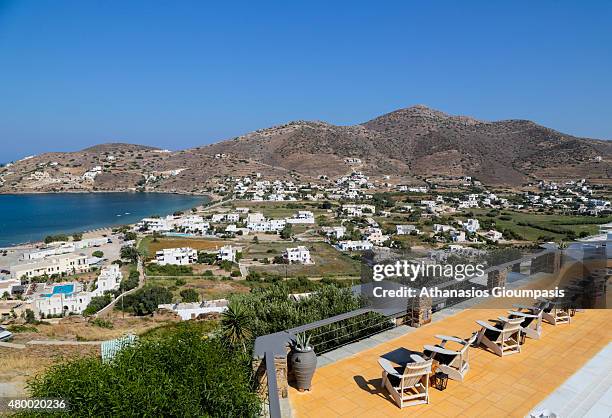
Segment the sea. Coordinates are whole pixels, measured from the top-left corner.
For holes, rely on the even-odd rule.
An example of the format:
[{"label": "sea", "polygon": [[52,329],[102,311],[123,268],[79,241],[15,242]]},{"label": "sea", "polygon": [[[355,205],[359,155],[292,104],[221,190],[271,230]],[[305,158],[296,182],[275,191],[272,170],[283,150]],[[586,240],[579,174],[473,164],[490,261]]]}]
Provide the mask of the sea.
[{"label": "sea", "polygon": [[133,223],[144,217],[157,215],[161,216],[188,209],[205,203],[211,200],[206,196],[200,196],[160,193],[118,192],[116,193],[67,193],[0,195],[0,247],[5,247],[42,240],[46,235],[81,232],[107,227]]}]

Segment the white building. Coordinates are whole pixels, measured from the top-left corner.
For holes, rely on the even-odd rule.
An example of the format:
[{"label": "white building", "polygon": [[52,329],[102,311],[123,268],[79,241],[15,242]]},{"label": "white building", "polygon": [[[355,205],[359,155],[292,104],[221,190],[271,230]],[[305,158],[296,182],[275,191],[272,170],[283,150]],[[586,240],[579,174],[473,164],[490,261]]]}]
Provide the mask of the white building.
[{"label": "white building", "polygon": [[222,261],[228,261],[235,262],[236,260],[237,249],[236,248],[231,246],[232,245],[226,245],[228,246],[224,246],[219,249],[217,255],[217,259],[221,260]]},{"label": "white building", "polygon": [[83,239],[79,241],[75,241],[72,243],[65,243],[68,244],[73,244],[76,249],[82,249],[95,247],[99,247],[105,245],[109,243],[109,238],[105,237],[101,237],[99,238],[95,238]]},{"label": "white building", "polygon": [[134,226],[134,231],[151,232],[167,232],[173,229],[169,222],[169,218],[144,218]]},{"label": "white building", "polygon": [[294,217],[290,218],[286,218],[286,222],[290,224],[314,224],[315,220],[313,212],[309,211],[298,211],[298,213],[292,216]]},{"label": "white building", "polygon": [[180,248],[169,248],[160,250],[156,252],[156,260],[159,265],[188,265],[197,262],[197,251],[189,247],[184,247]]},{"label": "white building", "polygon": [[119,288],[121,281],[123,277],[119,267],[117,264],[112,264],[102,269],[97,280],[97,286],[96,291],[92,292],[93,296],[101,296],[107,291],[113,291]]},{"label": "white building", "polygon": [[247,226],[248,229],[255,232],[276,232],[281,231],[285,226],[287,222],[283,219],[269,219],[271,220],[265,221],[252,223],[248,223]]},{"label": "white building", "polygon": [[383,243],[389,239],[389,236],[384,234],[380,228],[369,228],[366,232],[366,239],[376,245],[379,246],[383,245]]},{"label": "white building", "polygon": [[346,204],[342,206],[342,210],[347,216],[352,217],[360,217],[364,215],[364,213],[370,214],[374,214],[376,209],[374,205],[362,204]]},{"label": "white building", "polygon": [[346,233],[346,227],[342,226],[336,226],[332,227],[323,227],[322,230],[327,236],[334,237],[337,239],[342,238]]},{"label": "white building", "polygon": [[494,230],[490,230],[484,234],[485,237],[490,240],[496,242],[502,239],[503,235],[501,232]]},{"label": "white building", "polygon": [[21,281],[18,279],[9,279],[5,280],[0,280],[0,297],[1,297],[6,293],[10,296],[12,296],[13,292],[13,288],[21,285]]},{"label": "white building", "polygon": [[195,215],[191,215],[189,216],[183,217],[176,222],[176,228],[183,231],[187,233],[192,233],[203,234],[210,229],[210,224],[204,220],[201,216]]},{"label": "white building", "polygon": [[415,234],[420,234],[420,231],[415,227],[417,226],[408,224],[409,225],[396,225],[397,233],[397,235],[409,235],[414,233]]},{"label": "white building", "polygon": [[158,309],[162,309],[174,312],[181,317],[182,320],[196,319],[201,315],[211,313],[222,313],[227,310],[228,302],[226,299],[220,299],[218,300],[209,300],[200,302],[188,303],[184,303],[164,304],[158,305]]},{"label": "white building", "polygon": [[71,283],[60,283],[49,286],[45,286],[41,293],[37,293],[34,298],[33,303],[34,311],[39,317],[43,314],[46,318],[51,315],[66,315],[70,313],[81,314],[89,304],[91,300],[92,294],[88,292],[84,292],[82,286],[79,282],[73,282]]},{"label": "white building", "polygon": [[88,261],[88,257],[84,254],[70,254],[51,256],[39,261],[14,265],[10,267],[11,277],[16,279],[20,279],[24,276],[28,278],[32,277],[48,275],[47,276],[83,273],[89,270],[90,266]]},{"label": "white building", "polygon": [[358,251],[371,250],[374,246],[372,242],[366,241],[360,240],[362,241],[353,241],[349,240],[347,241],[340,241],[338,244],[338,248],[343,251]]},{"label": "white building", "polygon": [[311,258],[309,250],[304,246],[297,246],[299,247],[287,248],[283,254],[283,257],[290,263],[314,264]]},{"label": "white building", "polygon": [[454,242],[465,242],[466,240],[466,235],[465,231],[457,231],[453,229],[450,232],[451,237]]},{"label": "white building", "polygon": [[246,223],[249,224],[253,224],[265,222],[266,219],[263,214],[259,212],[254,212],[256,213],[251,213],[247,215],[246,219]]},{"label": "white building", "polygon": [[472,233],[476,233],[480,228],[479,221],[476,219],[468,219],[463,225],[463,227],[467,232]]},{"label": "white building", "polygon": [[75,243],[62,242],[35,251],[27,252],[22,255],[23,260],[40,260],[51,256],[71,253],[76,250]]}]

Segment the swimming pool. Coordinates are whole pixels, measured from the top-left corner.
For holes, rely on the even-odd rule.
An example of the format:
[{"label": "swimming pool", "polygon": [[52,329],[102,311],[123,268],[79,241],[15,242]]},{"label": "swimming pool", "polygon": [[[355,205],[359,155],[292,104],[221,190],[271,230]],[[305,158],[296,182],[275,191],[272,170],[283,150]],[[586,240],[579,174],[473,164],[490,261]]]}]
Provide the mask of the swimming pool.
[{"label": "swimming pool", "polygon": [[74,284],[67,284],[65,285],[58,285],[53,287],[53,291],[52,293],[53,295],[62,293],[63,294],[69,294],[74,292]]}]

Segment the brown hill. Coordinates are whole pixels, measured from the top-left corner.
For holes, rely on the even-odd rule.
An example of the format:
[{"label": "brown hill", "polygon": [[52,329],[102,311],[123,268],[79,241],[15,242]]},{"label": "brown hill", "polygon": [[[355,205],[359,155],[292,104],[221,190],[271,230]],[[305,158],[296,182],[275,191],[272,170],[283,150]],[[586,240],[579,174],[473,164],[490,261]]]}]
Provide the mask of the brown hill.
[{"label": "brown hill", "polygon": [[[146,182],[149,189],[199,192],[214,178],[261,173],[264,177],[281,178],[301,176],[305,179],[321,175],[338,176],[357,169],[373,176],[390,175],[408,181],[416,177],[442,175],[470,175],[490,185],[519,185],[534,179],[556,180],[586,178],[595,183],[609,184],[612,172],[612,143],[567,135],[525,120],[486,122],[463,116],[453,116],[422,106],[415,106],[386,114],[359,125],[337,126],[323,122],[297,121],[249,133],[240,137],[189,150],[170,152],[148,147],[125,144],[103,144],[73,153],[51,153],[20,161],[0,172],[0,191],[91,190],[124,190]],[[83,181],[81,176],[97,164],[104,169],[93,181]]]}]

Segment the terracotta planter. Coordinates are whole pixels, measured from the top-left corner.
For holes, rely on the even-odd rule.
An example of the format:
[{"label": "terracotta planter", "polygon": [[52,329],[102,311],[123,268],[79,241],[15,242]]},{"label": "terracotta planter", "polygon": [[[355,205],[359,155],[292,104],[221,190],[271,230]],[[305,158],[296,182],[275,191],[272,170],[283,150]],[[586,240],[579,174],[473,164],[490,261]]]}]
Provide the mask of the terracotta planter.
[{"label": "terracotta planter", "polygon": [[306,390],[310,390],[311,386],[312,378],[316,369],[317,359],[316,355],[313,349],[307,350],[299,350],[294,347],[291,357],[291,365],[295,378],[297,389],[301,391]]}]

